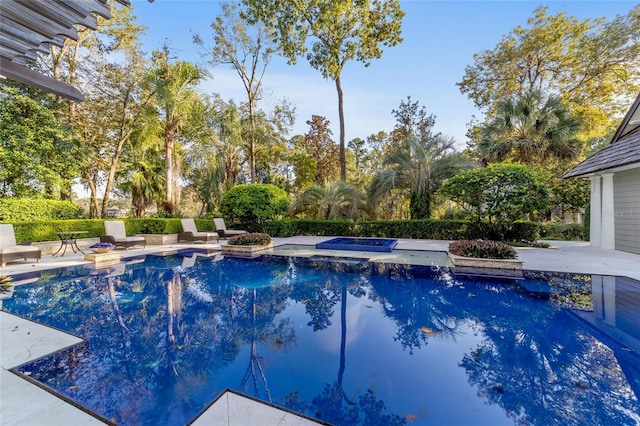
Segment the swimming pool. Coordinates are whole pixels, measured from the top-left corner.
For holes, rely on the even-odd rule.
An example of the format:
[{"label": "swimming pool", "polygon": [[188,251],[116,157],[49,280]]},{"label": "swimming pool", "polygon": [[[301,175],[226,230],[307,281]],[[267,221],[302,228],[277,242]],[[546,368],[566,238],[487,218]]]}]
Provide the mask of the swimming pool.
[{"label": "swimming pool", "polygon": [[338,237],[315,244],[316,249],[325,249],[358,251],[379,252],[391,253],[398,243],[397,239],[381,238],[365,238],[343,237]]},{"label": "swimming pool", "polygon": [[338,425],[369,424],[637,424],[640,405],[639,313],[640,283],[626,278],[526,272],[526,280],[461,279],[444,270],[395,264],[334,262],[288,257],[271,257],[196,261],[190,258],[149,256],[145,262],[102,271],[78,268],[55,271],[36,283],[16,287],[13,299],[5,300],[2,309],[86,338],[86,343],[16,369],[117,424],[181,425],[190,421],[227,387],[287,408]]}]

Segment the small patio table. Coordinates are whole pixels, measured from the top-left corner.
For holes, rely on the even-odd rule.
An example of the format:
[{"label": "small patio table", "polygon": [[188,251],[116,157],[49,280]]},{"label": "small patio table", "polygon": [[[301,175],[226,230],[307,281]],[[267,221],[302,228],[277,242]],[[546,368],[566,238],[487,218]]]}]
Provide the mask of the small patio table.
[{"label": "small patio table", "polygon": [[52,256],[56,256],[62,249],[61,257],[65,255],[68,246],[72,246],[71,247],[74,253],[80,252],[84,254],[84,252],[78,247],[77,243],[77,239],[79,236],[87,233],[87,231],[66,231],[62,232],[56,232],[61,241],[61,244],[59,248]]}]

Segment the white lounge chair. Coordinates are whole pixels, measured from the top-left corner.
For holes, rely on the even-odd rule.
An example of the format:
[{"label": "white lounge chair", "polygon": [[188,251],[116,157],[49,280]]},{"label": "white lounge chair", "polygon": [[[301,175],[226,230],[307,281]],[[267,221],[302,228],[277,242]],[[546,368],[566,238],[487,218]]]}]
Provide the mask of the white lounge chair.
[{"label": "white lounge chair", "polygon": [[208,243],[214,240],[217,242],[219,241],[219,234],[216,232],[202,232],[198,231],[195,223],[194,219],[181,219],[182,229],[183,227],[183,232],[178,234],[178,241],[180,242],[184,241],[187,242],[202,241]]},{"label": "white lounge chair", "polygon": [[109,242],[113,244],[117,247],[123,247],[127,249],[132,246],[139,245],[146,247],[146,241],[144,237],[134,236],[127,236],[124,222],[117,220],[109,220],[104,222],[105,232],[105,236],[100,237],[100,242]]},{"label": "white lounge chair", "polygon": [[223,218],[215,218],[213,219],[216,231],[220,236],[221,238],[226,239],[233,236],[245,234],[247,231],[243,230],[227,229]]},{"label": "white lounge chair", "polygon": [[27,245],[18,245],[16,242],[13,224],[0,224],[0,263],[1,267],[5,267],[7,262],[21,258],[25,260],[29,258],[35,259],[38,263],[41,258],[41,251],[39,248]]}]

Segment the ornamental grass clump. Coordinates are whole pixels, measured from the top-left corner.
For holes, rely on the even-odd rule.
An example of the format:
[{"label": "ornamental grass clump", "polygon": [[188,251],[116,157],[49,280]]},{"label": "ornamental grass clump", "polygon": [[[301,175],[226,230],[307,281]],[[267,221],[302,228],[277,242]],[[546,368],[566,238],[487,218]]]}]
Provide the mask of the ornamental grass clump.
[{"label": "ornamental grass clump", "polygon": [[230,245],[267,245],[271,243],[271,239],[270,235],[263,233],[246,233],[229,238],[228,243]]},{"label": "ornamental grass clump", "polygon": [[504,243],[495,241],[473,240],[461,240],[450,243],[449,248],[449,252],[454,255],[473,258],[494,259],[517,259],[517,252],[510,246]]}]

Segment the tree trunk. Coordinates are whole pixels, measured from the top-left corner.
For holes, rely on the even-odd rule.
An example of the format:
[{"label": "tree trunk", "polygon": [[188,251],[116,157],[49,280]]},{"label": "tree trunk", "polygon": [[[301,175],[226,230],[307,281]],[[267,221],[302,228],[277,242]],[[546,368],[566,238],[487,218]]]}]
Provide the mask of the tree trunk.
[{"label": "tree trunk", "polygon": [[249,104],[250,135],[250,182],[254,185],[256,182],[256,159],[255,136],[254,111],[253,100],[250,99]]},{"label": "tree trunk", "polygon": [[426,192],[421,194],[415,193],[417,192],[412,192],[410,196],[410,215],[411,219],[426,219],[430,218],[430,212],[431,204],[430,195]]},{"label": "tree trunk", "polygon": [[71,181],[68,179],[64,179],[60,186],[60,200],[72,200],[72,188]]},{"label": "tree trunk", "polygon": [[341,86],[340,77],[335,79],[335,83],[338,95],[339,124],[340,128],[339,134],[340,142],[340,177],[342,181],[346,182],[346,167],[345,144],[345,127],[344,122],[343,99],[343,92]]},{"label": "tree trunk", "polygon": [[121,154],[123,147],[125,143],[128,139],[132,131],[129,131],[126,136],[120,139],[117,146],[113,157],[110,166],[109,172],[106,183],[105,188],[102,205],[101,211],[101,215],[103,218],[106,217],[108,205],[110,194],[113,184],[115,177],[116,170],[119,162],[119,158]]},{"label": "tree trunk", "polygon": [[98,216],[97,190],[96,185],[90,174],[87,178],[87,182],[89,186],[90,191],[89,212],[89,218],[97,218]]},{"label": "tree trunk", "polygon": [[174,132],[168,129],[165,135],[165,187],[166,193],[164,210],[165,208],[169,214],[173,214],[173,205],[172,205],[174,197],[173,190],[173,151],[175,143],[174,140]]}]

